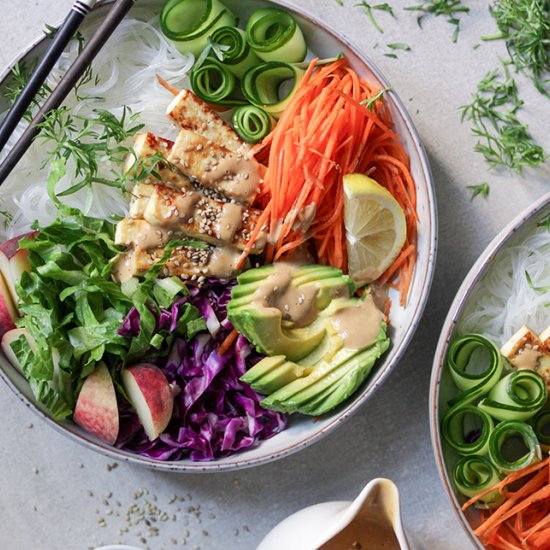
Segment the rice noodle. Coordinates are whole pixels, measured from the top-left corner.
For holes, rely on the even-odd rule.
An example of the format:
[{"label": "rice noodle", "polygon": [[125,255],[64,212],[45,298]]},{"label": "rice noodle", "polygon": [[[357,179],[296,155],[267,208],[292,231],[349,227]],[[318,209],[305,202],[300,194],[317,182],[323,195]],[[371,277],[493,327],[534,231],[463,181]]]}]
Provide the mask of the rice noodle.
[{"label": "rice noodle", "polygon": [[550,323],[550,292],[534,290],[529,284],[526,273],[531,277],[533,287],[550,287],[550,233],[545,226],[539,227],[535,226],[527,237],[501,250],[472,294],[460,319],[458,328],[460,333],[477,332],[491,338],[498,344],[502,344],[512,336],[522,325],[526,324],[537,333],[542,332]]},{"label": "rice noodle", "polygon": [[[64,103],[74,115],[92,116],[93,109],[102,108],[120,117],[125,106],[140,114],[139,121],[149,130],[167,138],[174,138],[177,132],[164,113],[172,95],[157,82],[156,75],[160,75],[176,88],[189,87],[187,76],[193,62],[192,55],[183,55],[163,37],[159,29],[157,12],[146,8],[134,8],[131,13],[132,17],[123,21],[93,62],[92,67],[94,78],[79,88],[79,96],[89,98],[80,102],[73,92]],[[0,210],[8,210],[15,218],[6,229],[0,221],[0,237],[10,237],[26,230],[36,218],[43,224],[52,220],[57,212],[46,192],[47,168],[39,169],[47,155],[45,144],[38,139],[30,149],[3,185],[0,200]],[[125,215],[128,200],[119,190],[95,184],[93,201],[89,213],[95,216]],[[48,79],[48,84],[53,87],[77,56],[78,46],[73,40]],[[91,13],[84,34],[87,38],[92,34],[104,14]],[[63,199],[65,203],[83,208],[86,197],[85,190]],[[20,136],[26,125],[21,123],[0,156],[0,160]],[[61,190],[72,185],[72,165],[67,165],[67,175],[57,188]],[[113,167],[103,166],[101,175],[107,177]]]}]

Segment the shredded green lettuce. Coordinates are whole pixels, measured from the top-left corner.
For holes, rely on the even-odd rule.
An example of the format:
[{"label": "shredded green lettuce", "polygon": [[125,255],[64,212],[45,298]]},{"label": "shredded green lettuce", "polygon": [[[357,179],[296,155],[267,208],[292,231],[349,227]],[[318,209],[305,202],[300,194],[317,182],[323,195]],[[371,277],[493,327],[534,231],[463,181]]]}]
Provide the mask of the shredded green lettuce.
[{"label": "shredded green lettuce", "polygon": [[[177,279],[158,280],[158,275],[174,247],[183,245],[201,247],[205,245],[194,241],[174,241],[167,247],[163,256],[142,279],[136,280],[130,292],[112,280],[111,275],[115,259],[122,249],[114,244],[115,225],[109,221],[85,216],[80,210],[59,206],[59,218],[46,227],[33,227],[39,231],[33,238],[25,238],[20,241],[20,247],[28,250],[31,270],[23,274],[17,286],[22,316],[17,322],[18,326],[26,328],[34,341],[36,349],[32,351],[26,338],[22,337],[12,343],[12,348],[29,382],[36,399],[48,409],[55,418],[62,419],[71,415],[82,383],[100,361],[104,362],[110,370],[118,387],[118,366],[131,361],[146,359],[148,353],[158,356],[167,350],[173,338],[178,335],[188,339],[207,327],[197,308],[188,303],[182,304],[176,332],[156,330],[156,319],[161,307],[168,308],[179,297],[188,293],[186,286]],[[119,335],[117,331],[133,306],[139,312],[140,330],[137,336],[130,338]]]}]

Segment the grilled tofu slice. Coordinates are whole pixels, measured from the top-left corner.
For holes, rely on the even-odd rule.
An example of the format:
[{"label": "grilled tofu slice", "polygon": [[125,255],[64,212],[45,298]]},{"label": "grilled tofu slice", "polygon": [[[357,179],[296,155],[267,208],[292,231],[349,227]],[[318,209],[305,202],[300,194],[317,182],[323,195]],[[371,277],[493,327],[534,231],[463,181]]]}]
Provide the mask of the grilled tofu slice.
[{"label": "grilled tofu slice", "polygon": [[184,174],[197,182],[206,189],[216,191],[231,199],[250,205],[254,201],[264,177],[265,167],[249,156],[233,152],[196,133],[182,129],[168,156],[168,161]]},{"label": "grilled tofu slice", "polygon": [[[239,271],[236,267],[241,252],[232,248],[222,248],[207,246],[204,250],[189,246],[181,246],[174,249],[170,257],[161,272],[161,276],[177,276],[183,279],[200,280],[209,277],[214,277],[224,279],[230,279],[237,275]],[[164,248],[158,248],[147,250],[140,248],[135,248],[125,253],[120,255],[114,267],[113,274],[116,280],[123,282],[134,276],[142,276],[163,256]]]},{"label": "grilled tofu slice", "polygon": [[167,108],[167,115],[180,129],[192,131],[205,137],[206,139],[224,146],[231,151],[236,152],[245,152],[249,150],[248,144],[241,140],[237,133],[205,102],[196,96],[192,91],[184,89],[177,95]]},{"label": "grilled tofu slice", "polygon": [[[134,218],[142,218],[153,226],[163,227],[171,230],[175,233],[199,239],[215,245],[231,245],[243,251],[261,214],[259,210],[248,208],[238,204],[221,202],[204,196],[194,191],[183,191],[160,185],[139,184],[134,189],[134,199],[130,208],[130,215]],[[267,226],[260,231],[252,253],[261,253],[267,241]]]},{"label": "grilled tofu slice", "polygon": [[547,337],[550,333],[544,332],[541,338],[533,331],[528,326],[524,325],[502,346],[501,351],[502,355],[507,358],[516,369],[526,369],[536,371],[543,376],[550,386],[550,341]]},{"label": "grilled tofu slice", "polygon": [[[161,138],[150,132],[146,132],[137,134],[133,146],[134,153],[127,156],[125,167],[125,171],[129,172],[136,169],[136,160],[141,161],[145,168],[148,164],[145,160],[158,154],[167,159],[175,142]],[[158,163],[155,171],[160,178],[158,178],[153,174],[144,179],[145,183],[154,183],[160,181],[182,188],[191,186],[187,179],[181,174],[174,170],[169,166]]]}]

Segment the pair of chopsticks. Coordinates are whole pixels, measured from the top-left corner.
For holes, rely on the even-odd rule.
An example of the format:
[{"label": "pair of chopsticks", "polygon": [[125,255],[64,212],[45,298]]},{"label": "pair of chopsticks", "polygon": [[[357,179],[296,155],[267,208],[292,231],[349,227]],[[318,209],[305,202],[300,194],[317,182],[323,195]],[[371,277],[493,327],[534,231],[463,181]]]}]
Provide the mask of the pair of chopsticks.
[{"label": "pair of chopsticks", "polygon": [[[52,109],[58,108],[77,83],[98,53],[133,5],[136,0],[115,0],[110,10],[92,37],[87,43],[78,57],[69,68],[6,157],[0,167],[0,185],[4,182],[29,147],[39,131],[38,126]],[[0,151],[3,149],[67,45],[88,13],[98,0],[76,0],[67,17],[56,33],[48,49],[34,70],[30,78],[0,126]]]}]

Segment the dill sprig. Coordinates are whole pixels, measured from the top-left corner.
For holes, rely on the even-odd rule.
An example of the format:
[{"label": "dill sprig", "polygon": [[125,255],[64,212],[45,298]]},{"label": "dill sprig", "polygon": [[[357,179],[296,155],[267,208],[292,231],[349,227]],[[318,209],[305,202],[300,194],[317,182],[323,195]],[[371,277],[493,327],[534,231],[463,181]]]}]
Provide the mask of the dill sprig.
[{"label": "dill sprig", "polygon": [[[34,67],[23,62],[17,62],[13,67],[9,78],[2,94],[9,102],[13,104],[22,91],[30,77]],[[38,90],[36,94],[32,100],[31,104],[22,117],[28,122],[32,121],[33,116],[33,111],[38,109],[41,103],[52,91],[48,84],[44,83]]]},{"label": "dill sprig", "polygon": [[475,197],[480,196],[484,198],[487,198],[490,190],[489,185],[486,181],[482,183],[477,185],[473,185],[467,186],[472,192],[471,199],[473,200]]},{"label": "dill sprig", "polygon": [[489,72],[477,86],[477,90],[472,96],[472,102],[462,107],[462,121],[468,120],[473,123],[472,132],[478,139],[474,150],[482,154],[491,167],[504,166],[520,175],[525,167],[534,167],[544,162],[546,158],[543,148],[536,143],[529,132],[528,126],[520,122],[517,115],[518,110],[523,106],[523,102],[520,98],[515,80],[511,77],[507,64],[503,63],[503,73],[498,69]]},{"label": "dill sprig", "polygon": [[496,0],[490,11],[495,20],[500,33],[496,35],[483,37],[483,40],[504,39],[510,58],[516,69],[529,75],[538,91],[546,95],[550,95],[545,88],[550,79],[543,80],[543,76],[550,70],[550,0]]},{"label": "dill sprig", "polygon": [[373,10],[382,11],[390,14],[394,19],[396,18],[392,7],[387,3],[381,3],[372,5],[365,1],[355,4],[356,7],[362,7],[371,23],[375,27],[378,32],[383,33],[384,31],[377,22],[374,16]]},{"label": "dill sprig", "polygon": [[[120,118],[103,109],[94,109],[92,117],[72,115],[65,106],[48,113],[40,126],[40,133],[37,139],[42,140],[49,149],[48,155],[40,168],[44,168],[49,162],[50,167],[48,179],[48,195],[57,205],[61,204],[59,197],[67,196],[83,189],[87,189],[87,206],[92,202],[94,184],[100,184],[125,190],[128,179],[139,180],[147,178],[160,161],[148,161],[147,166],[140,164],[137,160],[129,171],[123,167],[124,161],[134,150],[126,143],[143,128],[143,124],[137,123],[138,113],[132,113],[129,108],[124,107]],[[58,193],[57,186],[66,173],[69,160],[74,164],[74,172],[71,179],[75,181],[70,187]],[[113,165],[109,177],[100,176],[100,168]]]},{"label": "dill sprig", "polygon": [[457,16],[463,13],[469,13],[469,8],[463,5],[461,0],[423,0],[421,3],[413,6],[403,8],[408,11],[415,11],[420,13],[417,19],[418,24],[422,29],[422,22],[425,17],[429,15],[438,16],[445,16],[450,24],[454,26],[452,38],[453,42],[457,41],[460,28],[460,20]]}]

